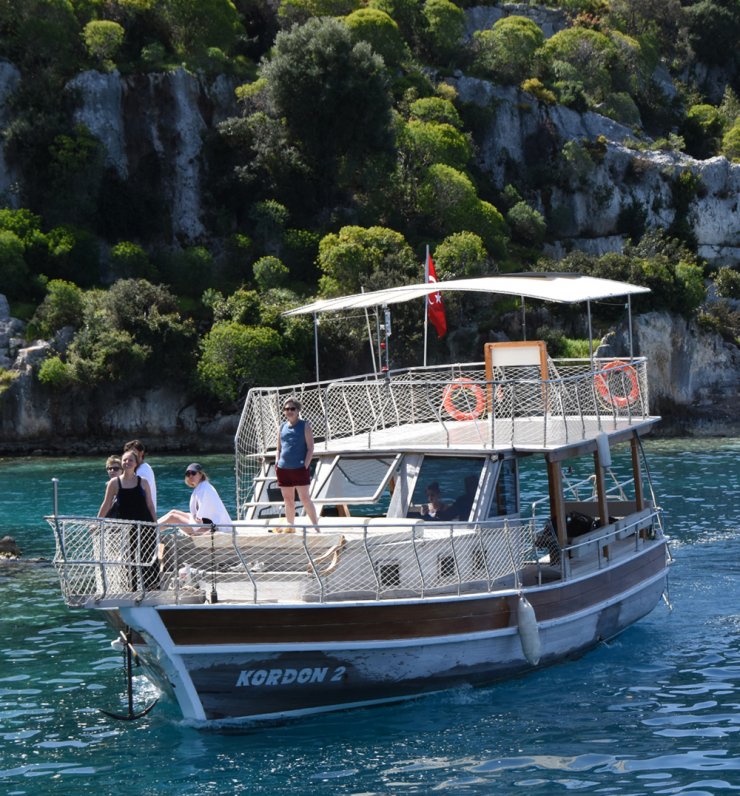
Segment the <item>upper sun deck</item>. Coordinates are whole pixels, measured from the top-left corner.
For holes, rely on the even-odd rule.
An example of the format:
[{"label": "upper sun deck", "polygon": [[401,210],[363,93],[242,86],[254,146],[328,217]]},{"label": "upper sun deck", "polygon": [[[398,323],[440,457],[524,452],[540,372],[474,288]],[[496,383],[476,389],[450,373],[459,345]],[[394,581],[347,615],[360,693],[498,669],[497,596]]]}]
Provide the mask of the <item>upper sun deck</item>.
[{"label": "upper sun deck", "polygon": [[240,494],[247,494],[261,459],[274,456],[284,400],[291,395],[301,401],[301,416],[312,423],[316,454],[394,451],[491,453],[505,451],[547,452],[595,441],[598,435],[625,436],[638,427],[647,429],[659,419],[649,414],[646,363],[645,358],[617,359],[552,360],[545,355],[529,364],[488,356],[486,362],[414,369],[326,382],[251,390],[243,410],[236,441],[237,488]]}]

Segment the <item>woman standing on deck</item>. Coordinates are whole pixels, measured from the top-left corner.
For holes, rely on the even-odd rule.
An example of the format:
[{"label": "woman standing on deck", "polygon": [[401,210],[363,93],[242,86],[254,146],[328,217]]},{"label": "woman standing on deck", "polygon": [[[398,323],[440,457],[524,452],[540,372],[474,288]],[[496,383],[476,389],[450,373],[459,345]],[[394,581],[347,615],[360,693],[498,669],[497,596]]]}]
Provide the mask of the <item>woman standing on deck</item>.
[{"label": "woman standing on deck", "polygon": [[277,444],[277,462],[276,466],[277,482],[280,488],[285,506],[286,522],[291,525],[295,522],[296,501],[295,496],[296,491],[305,510],[314,525],[318,527],[318,517],[309,493],[310,477],[310,465],[314,449],[314,439],[310,423],[299,416],[301,405],[295,398],[288,398],[284,403],[283,410],[286,417],[279,429]]},{"label": "woman standing on deck", "polygon": [[[151,523],[156,521],[156,515],[152,501],[150,488],[147,480],[135,474],[140,462],[136,450],[128,450],[120,457],[124,475],[117,475],[108,481],[104,499],[98,513],[98,517],[107,517],[115,501],[117,508],[115,519],[137,521]],[[144,587],[149,590],[158,588],[159,572],[159,562],[156,558],[156,528],[149,526],[139,526],[133,525],[130,532],[129,547],[132,561],[140,561]],[[131,588],[136,589],[135,583],[130,583]],[[147,566],[144,562],[153,562]],[[137,575],[134,569],[134,580]]]}]

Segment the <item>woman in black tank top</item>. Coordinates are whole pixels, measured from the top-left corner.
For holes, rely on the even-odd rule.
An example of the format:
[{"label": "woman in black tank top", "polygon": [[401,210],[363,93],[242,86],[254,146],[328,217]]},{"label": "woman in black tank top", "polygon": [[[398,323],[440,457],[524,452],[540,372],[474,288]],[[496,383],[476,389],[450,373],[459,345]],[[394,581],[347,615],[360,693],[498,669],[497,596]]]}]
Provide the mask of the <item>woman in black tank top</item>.
[{"label": "woman in black tank top", "polygon": [[[110,479],[106,487],[105,497],[98,514],[99,517],[107,517],[115,500],[118,508],[117,519],[157,523],[148,481],[134,474],[139,463],[136,450],[130,450],[125,452],[121,458],[124,476]],[[157,539],[156,527],[133,525],[130,532],[130,541],[129,548],[133,575],[131,585],[132,590],[143,588],[150,590],[158,588],[159,574],[159,563],[155,558]]]}]

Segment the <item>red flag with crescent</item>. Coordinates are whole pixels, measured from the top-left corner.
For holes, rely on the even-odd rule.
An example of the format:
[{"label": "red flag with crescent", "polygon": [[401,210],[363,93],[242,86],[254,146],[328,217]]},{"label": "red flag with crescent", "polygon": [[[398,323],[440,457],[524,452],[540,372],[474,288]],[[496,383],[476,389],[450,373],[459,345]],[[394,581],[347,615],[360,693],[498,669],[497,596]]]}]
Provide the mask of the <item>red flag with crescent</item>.
[{"label": "red flag with crescent", "polygon": [[[443,338],[447,331],[447,326],[445,310],[441,292],[436,292],[427,295],[427,305],[428,319],[434,327],[439,338]],[[437,283],[436,270],[431,255],[427,252],[427,281]]]}]

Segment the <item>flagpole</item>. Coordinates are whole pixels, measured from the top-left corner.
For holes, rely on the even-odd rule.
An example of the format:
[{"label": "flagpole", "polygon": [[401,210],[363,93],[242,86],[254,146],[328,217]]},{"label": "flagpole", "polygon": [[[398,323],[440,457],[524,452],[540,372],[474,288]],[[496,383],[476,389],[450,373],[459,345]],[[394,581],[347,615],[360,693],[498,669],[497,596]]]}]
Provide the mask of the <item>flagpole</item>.
[{"label": "flagpole", "polygon": [[[423,362],[425,369],[427,365],[427,341],[428,319],[428,308],[429,296],[427,295],[424,300],[424,339]],[[429,282],[429,247],[427,244],[424,266],[425,275],[424,280],[425,285]]]}]

